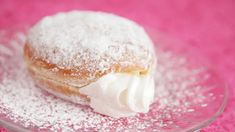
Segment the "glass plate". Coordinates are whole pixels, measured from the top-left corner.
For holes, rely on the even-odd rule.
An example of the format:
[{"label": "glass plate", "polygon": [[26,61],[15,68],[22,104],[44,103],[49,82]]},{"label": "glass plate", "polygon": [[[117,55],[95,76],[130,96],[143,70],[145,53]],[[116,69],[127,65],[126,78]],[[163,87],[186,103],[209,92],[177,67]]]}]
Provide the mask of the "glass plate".
[{"label": "glass plate", "polygon": [[110,130],[120,131],[124,130],[157,131],[164,131],[168,132],[175,131],[195,131],[207,125],[215,119],[223,110],[225,106],[227,98],[227,90],[223,81],[208,62],[197,56],[190,56],[191,53],[186,52],[185,47],[174,41],[169,41],[171,37],[158,37],[162,34],[150,32],[156,46],[156,54],[158,58],[158,63],[155,78],[156,87],[155,88],[155,100],[151,107],[149,112],[145,114],[140,113],[133,117],[116,119],[94,113],[88,106],[77,105],[63,100],[49,94],[37,87],[28,75],[22,57],[22,49],[25,39],[25,34],[20,32],[11,34],[5,32],[1,32],[0,39],[0,115],[0,124],[10,130],[17,131],[42,131],[46,130],[55,131],[68,131],[91,130],[95,131]]}]

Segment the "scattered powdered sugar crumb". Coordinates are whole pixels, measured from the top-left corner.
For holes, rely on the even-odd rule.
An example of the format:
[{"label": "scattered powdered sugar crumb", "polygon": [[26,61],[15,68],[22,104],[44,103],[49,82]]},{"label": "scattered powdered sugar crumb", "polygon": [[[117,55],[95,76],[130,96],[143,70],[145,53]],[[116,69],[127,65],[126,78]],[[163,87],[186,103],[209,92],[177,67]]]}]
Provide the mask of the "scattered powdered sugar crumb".
[{"label": "scattered powdered sugar crumb", "polygon": [[116,119],[109,117],[100,115],[93,112],[92,109],[86,106],[76,105],[66,101],[64,101],[45,92],[36,86],[28,75],[22,58],[22,49],[24,41],[24,34],[18,33],[16,38],[10,42],[11,48],[5,46],[7,52],[1,52],[0,69],[0,116],[8,118],[12,122],[29,129],[34,130],[66,131],[77,131],[81,130],[86,131],[103,131],[144,130],[154,130],[159,131],[164,130],[164,128],[172,129],[181,127],[179,122],[177,125],[177,118],[178,120],[186,113],[196,112],[193,106],[198,105],[206,109],[207,103],[205,100],[205,96],[201,89],[201,85],[197,85],[198,82],[202,81],[204,75],[207,76],[204,68],[191,68],[187,67],[187,60],[184,58],[176,57],[169,52],[157,51],[158,61],[156,76],[155,102],[151,106],[150,111],[146,114],[141,113],[133,117]]}]

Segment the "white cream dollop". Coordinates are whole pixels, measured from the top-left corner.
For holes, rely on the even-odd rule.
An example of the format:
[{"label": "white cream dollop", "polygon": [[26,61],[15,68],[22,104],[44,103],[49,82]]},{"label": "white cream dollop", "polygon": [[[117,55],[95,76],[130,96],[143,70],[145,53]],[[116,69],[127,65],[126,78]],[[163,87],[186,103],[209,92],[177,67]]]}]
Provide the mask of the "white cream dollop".
[{"label": "white cream dollop", "polygon": [[152,75],[151,74],[143,75],[137,75],[121,73],[111,73],[106,75],[105,75],[98,80],[80,89],[80,93],[87,95],[90,99],[90,106],[98,113],[99,113],[113,117],[117,118],[122,117],[132,116],[136,114],[138,112],[144,113],[148,112],[150,104],[152,103],[154,96],[154,79]]}]

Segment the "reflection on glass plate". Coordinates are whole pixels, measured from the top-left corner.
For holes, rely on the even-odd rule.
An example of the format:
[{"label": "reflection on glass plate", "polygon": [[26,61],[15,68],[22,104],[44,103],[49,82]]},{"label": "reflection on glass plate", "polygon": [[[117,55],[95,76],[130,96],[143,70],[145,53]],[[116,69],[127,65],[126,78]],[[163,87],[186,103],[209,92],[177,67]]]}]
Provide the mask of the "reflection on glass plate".
[{"label": "reflection on glass plate", "polygon": [[[156,73],[156,77],[155,100],[151,107],[150,111],[146,114],[141,113],[133,117],[116,119],[94,113],[90,107],[78,105],[62,100],[41,90],[34,84],[32,79],[28,76],[22,57],[22,49],[25,38],[24,33],[15,33],[14,37],[9,37],[2,34],[0,42],[5,44],[0,44],[0,118],[0,124],[12,130],[19,130],[23,131],[27,129],[34,130],[49,130],[53,131],[60,130],[67,131],[90,130],[100,131],[105,130],[141,130],[146,131],[150,130],[159,131],[192,131],[197,130],[213,121],[223,110],[225,106],[227,95],[226,87],[223,82],[215,72],[209,68],[199,65],[198,60],[191,60],[173,53],[170,50],[156,49],[156,54],[158,58],[158,63]],[[2,40],[8,38],[7,42]]]}]

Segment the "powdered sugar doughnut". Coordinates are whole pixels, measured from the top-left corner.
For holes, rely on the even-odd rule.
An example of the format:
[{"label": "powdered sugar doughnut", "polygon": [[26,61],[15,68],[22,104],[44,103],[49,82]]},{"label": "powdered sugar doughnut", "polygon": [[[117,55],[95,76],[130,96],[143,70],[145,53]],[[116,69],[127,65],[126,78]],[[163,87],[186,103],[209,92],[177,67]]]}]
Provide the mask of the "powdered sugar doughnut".
[{"label": "powdered sugar doughnut", "polygon": [[[120,117],[132,115],[138,112],[147,112],[153,98],[154,86],[152,74],[155,63],[155,56],[152,42],[145,32],[144,29],[137,24],[127,19],[107,13],[87,11],[73,11],[66,13],[60,13],[53,16],[49,16],[44,18],[34,26],[30,30],[24,49],[24,57],[29,70],[37,82],[47,90],[52,93],[77,103],[81,103],[85,101],[98,113],[104,114],[115,117]],[[102,105],[107,106],[106,110],[101,109]],[[113,103],[106,103],[107,99]],[[134,90],[130,90],[129,87],[133,87]],[[107,97],[111,94],[114,97]]]}]

